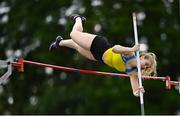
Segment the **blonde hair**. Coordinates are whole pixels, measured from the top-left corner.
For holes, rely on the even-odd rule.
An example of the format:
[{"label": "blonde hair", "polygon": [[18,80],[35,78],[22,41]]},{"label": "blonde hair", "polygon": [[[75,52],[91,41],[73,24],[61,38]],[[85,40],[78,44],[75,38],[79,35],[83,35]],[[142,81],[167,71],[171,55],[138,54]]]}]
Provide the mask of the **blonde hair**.
[{"label": "blonde hair", "polygon": [[151,66],[146,68],[142,69],[142,75],[147,76],[156,76],[157,74],[157,68],[156,55],[154,53],[150,52],[146,53],[143,53],[139,56],[142,57],[140,56],[144,56],[144,58],[150,60],[151,62]]}]

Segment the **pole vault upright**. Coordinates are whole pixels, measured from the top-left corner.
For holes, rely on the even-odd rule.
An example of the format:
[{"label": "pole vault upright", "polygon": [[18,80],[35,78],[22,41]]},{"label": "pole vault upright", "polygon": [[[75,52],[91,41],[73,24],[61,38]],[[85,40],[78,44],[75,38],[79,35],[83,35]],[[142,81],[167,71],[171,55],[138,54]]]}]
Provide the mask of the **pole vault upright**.
[{"label": "pole vault upright", "polygon": [[[140,62],[140,58],[139,51],[136,51],[136,56],[137,64],[138,72],[138,76],[139,88],[142,88],[143,87],[142,84],[141,69]],[[135,42],[136,45],[139,44],[138,41],[137,26],[136,19],[136,15],[137,14],[133,13],[133,26],[134,30]],[[140,90],[140,94],[139,92],[140,96],[141,111],[141,115],[145,115],[144,107],[144,103],[143,94]]]}]

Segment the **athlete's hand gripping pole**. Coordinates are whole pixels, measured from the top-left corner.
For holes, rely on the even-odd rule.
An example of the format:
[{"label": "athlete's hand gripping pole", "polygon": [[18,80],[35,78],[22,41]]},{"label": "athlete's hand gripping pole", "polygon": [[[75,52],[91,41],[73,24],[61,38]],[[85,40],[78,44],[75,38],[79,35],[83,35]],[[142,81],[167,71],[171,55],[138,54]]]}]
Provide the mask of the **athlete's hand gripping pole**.
[{"label": "athlete's hand gripping pole", "polygon": [[[138,72],[138,76],[139,88],[142,88],[143,87],[142,84],[141,69],[140,62],[140,58],[139,51],[136,51],[136,56],[137,64]],[[137,14],[133,13],[133,25],[134,29],[135,43],[137,46],[139,44],[138,41],[137,26],[136,19],[136,15]],[[141,112],[141,115],[145,115],[144,106],[144,102],[143,95],[142,91],[138,91],[141,93],[139,93],[140,95]]]}]

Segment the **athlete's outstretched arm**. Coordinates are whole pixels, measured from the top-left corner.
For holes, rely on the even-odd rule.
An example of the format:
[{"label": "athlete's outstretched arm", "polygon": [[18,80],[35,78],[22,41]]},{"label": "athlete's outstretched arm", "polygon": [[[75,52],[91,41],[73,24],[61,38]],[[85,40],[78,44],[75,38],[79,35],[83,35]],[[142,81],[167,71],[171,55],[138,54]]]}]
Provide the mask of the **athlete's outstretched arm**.
[{"label": "athlete's outstretched arm", "polygon": [[140,47],[140,45],[135,45],[132,47],[126,47],[119,45],[114,45],[112,48],[113,52],[118,53],[129,54],[133,52],[138,51]]},{"label": "athlete's outstretched arm", "polygon": [[133,93],[133,95],[138,97],[139,95],[139,93],[140,91],[144,93],[145,91],[143,87],[141,88],[139,88],[138,80],[137,73],[138,72],[132,72],[132,74],[130,74],[130,80]]}]

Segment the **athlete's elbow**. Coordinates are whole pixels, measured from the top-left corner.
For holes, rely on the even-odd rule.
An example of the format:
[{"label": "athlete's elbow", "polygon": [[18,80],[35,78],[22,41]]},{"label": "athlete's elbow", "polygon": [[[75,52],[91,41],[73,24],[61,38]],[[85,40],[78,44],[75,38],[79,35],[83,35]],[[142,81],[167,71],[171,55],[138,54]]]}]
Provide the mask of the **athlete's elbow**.
[{"label": "athlete's elbow", "polygon": [[118,45],[114,45],[112,49],[113,52],[115,53],[119,53],[120,52],[120,48],[119,50],[120,46]]}]

